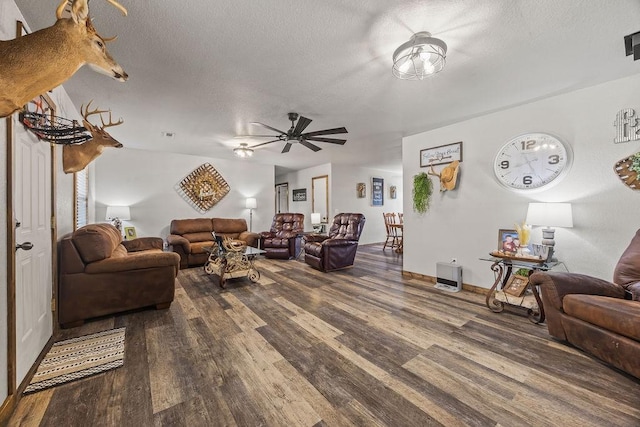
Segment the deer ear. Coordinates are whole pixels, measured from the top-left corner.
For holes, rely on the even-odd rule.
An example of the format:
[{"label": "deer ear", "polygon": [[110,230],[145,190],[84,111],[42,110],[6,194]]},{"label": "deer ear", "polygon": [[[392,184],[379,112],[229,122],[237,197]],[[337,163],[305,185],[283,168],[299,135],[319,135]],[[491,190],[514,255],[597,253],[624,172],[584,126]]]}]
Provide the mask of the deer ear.
[{"label": "deer ear", "polygon": [[89,12],[88,4],[88,0],[74,0],[72,6],[71,11],[71,15],[74,22],[78,23],[87,19]]}]

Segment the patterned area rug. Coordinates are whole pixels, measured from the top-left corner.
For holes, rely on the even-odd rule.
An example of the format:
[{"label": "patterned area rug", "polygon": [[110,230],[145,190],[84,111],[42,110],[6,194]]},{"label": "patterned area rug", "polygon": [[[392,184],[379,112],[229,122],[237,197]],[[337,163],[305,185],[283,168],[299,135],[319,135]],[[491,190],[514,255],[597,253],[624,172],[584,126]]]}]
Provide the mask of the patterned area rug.
[{"label": "patterned area rug", "polygon": [[30,384],[23,393],[31,393],[89,376],[122,366],[124,358],[125,328],[118,328],[76,338],[61,341],[54,344],[40,364]]}]

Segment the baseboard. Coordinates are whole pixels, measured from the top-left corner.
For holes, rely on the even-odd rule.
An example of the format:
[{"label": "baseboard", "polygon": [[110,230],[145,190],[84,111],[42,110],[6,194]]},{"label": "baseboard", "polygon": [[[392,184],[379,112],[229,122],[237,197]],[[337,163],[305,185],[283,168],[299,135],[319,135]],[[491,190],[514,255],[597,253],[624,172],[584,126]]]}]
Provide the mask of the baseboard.
[{"label": "baseboard", "polygon": [[[412,272],[403,270],[402,273],[403,277],[407,277],[410,278],[424,281],[435,285],[436,281],[436,277]],[[489,288],[479,287],[471,284],[463,283],[462,288],[467,291],[479,294],[485,295],[489,293]]]}]

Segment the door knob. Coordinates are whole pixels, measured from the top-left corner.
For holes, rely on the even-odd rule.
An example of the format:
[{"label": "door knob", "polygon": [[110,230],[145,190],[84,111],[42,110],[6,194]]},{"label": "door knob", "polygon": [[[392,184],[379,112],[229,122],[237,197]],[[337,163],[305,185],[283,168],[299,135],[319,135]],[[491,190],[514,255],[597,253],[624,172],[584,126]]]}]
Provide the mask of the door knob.
[{"label": "door knob", "polygon": [[33,244],[30,242],[24,242],[24,243],[16,245],[16,250],[18,249],[22,249],[26,251],[30,250],[33,248]]}]

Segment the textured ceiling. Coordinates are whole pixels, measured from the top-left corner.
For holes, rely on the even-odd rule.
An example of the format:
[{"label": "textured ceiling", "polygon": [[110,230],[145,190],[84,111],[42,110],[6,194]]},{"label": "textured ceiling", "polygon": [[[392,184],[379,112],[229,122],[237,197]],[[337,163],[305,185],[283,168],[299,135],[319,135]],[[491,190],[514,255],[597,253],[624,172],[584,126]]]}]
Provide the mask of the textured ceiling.
[{"label": "textured ceiling", "polygon": [[[395,171],[401,171],[401,137],[533,100],[637,73],[640,63],[624,55],[623,36],[640,30],[640,0],[402,0],[287,0],[265,1],[193,0],[185,2],[138,0],[120,0],[130,13],[126,18],[104,0],[94,0],[89,4],[94,23],[101,36],[119,35],[108,49],[130,76],[128,83],[119,83],[84,67],[64,85],[76,107],[94,98],[94,105],[112,109],[115,117],[124,117],[124,125],[109,130],[125,147],[185,153],[217,158],[233,158],[232,149],[242,142],[256,144],[266,139],[244,140],[234,139],[235,134],[264,134],[266,130],[248,123],[258,121],[286,131],[290,125],[286,114],[292,110],[313,120],[307,131],[345,126],[349,130],[345,146],[318,143],[323,149],[316,153],[296,143],[288,154],[281,154],[282,141],[258,149],[250,161],[277,165],[279,171],[299,169],[329,162],[360,165]],[[395,48],[417,31],[428,31],[449,45],[447,64],[442,73],[423,81],[400,81],[391,75],[391,57]],[[54,24],[57,0],[15,0],[33,31]],[[173,139],[163,138],[163,131],[176,132]]]}]

